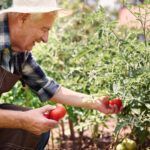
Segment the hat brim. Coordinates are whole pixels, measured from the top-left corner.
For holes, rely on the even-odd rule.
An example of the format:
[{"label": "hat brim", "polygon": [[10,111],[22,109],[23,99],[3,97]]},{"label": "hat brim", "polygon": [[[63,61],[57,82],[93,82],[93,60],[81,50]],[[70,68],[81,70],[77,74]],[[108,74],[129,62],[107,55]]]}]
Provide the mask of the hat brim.
[{"label": "hat brim", "polygon": [[48,8],[42,7],[11,7],[7,9],[0,10],[0,15],[3,14],[12,12],[25,13],[45,13],[49,12],[62,10],[62,8],[56,7],[46,7]]},{"label": "hat brim", "polygon": [[8,13],[14,12],[23,13],[46,13],[54,11],[57,11],[58,13],[58,17],[64,17],[72,15],[73,12],[71,10],[67,10],[59,7],[55,7],[57,8],[53,7],[52,8],[50,7],[47,8],[43,7],[45,8],[39,7],[35,7],[37,8],[33,7],[33,9],[31,6],[30,8],[26,7],[10,7],[10,8],[2,10],[0,10],[0,15],[2,15]]},{"label": "hat brim", "polygon": [[46,13],[54,11],[57,11],[58,15],[56,16],[61,17],[65,17],[70,16],[74,13],[72,12],[74,11],[65,9],[58,7],[29,7],[31,8],[27,7],[11,7],[7,9],[0,10],[0,16],[4,14],[11,13],[11,12],[26,13]]}]

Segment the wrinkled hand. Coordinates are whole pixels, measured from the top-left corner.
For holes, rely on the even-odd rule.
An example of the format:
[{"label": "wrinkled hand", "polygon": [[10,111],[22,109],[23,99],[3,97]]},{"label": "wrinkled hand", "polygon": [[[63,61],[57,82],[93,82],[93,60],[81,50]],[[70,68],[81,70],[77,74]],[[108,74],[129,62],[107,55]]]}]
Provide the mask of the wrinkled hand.
[{"label": "wrinkled hand", "polygon": [[37,109],[35,109],[24,112],[23,113],[22,127],[23,129],[28,131],[34,134],[39,135],[43,133],[48,131],[58,125],[58,122],[54,120],[48,119],[44,116],[45,113],[50,111],[54,109],[55,109],[55,107],[48,105],[45,106]]},{"label": "wrinkled hand", "polygon": [[119,114],[117,113],[121,112],[122,108],[120,108],[116,105],[110,105],[109,102],[109,96],[103,96],[99,98],[98,98],[95,103],[96,107],[96,109],[105,114]]}]

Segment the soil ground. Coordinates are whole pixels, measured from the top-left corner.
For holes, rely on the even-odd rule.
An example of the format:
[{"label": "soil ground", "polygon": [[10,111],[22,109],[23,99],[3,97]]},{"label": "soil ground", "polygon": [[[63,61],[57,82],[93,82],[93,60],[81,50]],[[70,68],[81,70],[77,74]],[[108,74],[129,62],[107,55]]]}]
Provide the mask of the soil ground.
[{"label": "soil ground", "polygon": [[[112,144],[113,139],[112,139],[114,131],[116,125],[116,121],[115,119],[111,119],[106,123],[109,127],[110,128],[105,128],[100,126],[100,128],[99,130],[101,134],[100,135],[98,138],[94,139],[91,138],[91,132],[89,131],[84,132],[84,134],[82,138],[78,135],[77,136],[77,132],[76,132],[74,140],[73,141],[70,137],[70,132],[69,127],[67,123],[65,123],[65,137],[62,138],[62,134],[60,128],[61,127],[58,127],[52,130],[48,145],[46,146],[45,150],[111,150],[110,145],[111,144]],[[127,127],[126,129],[122,130],[121,135],[122,136],[126,135],[126,134],[130,133],[130,131]]]}]

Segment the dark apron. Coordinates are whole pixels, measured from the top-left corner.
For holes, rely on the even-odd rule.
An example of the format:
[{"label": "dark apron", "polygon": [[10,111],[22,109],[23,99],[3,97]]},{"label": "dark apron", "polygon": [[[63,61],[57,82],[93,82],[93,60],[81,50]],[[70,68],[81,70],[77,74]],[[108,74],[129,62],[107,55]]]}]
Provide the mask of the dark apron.
[{"label": "dark apron", "polygon": [[21,77],[20,75],[13,74],[7,71],[0,66],[0,94],[5,93],[3,92],[8,92]]},{"label": "dark apron", "polygon": [[[44,139],[42,139],[40,138],[44,136],[37,136],[27,131],[20,129],[12,129],[0,128],[0,150],[40,150],[38,149],[42,150],[45,145],[46,143],[47,145],[48,137],[42,142],[44,144],[43,147],[41,143],[40,146],[37,145]],[[14,85],[21,77],[21,76],[14,74],[11,73],[5,70],[0,66],[0,95],[5,92],[9,91]],[[10,104],[0,104],[0,109],[5,109],[10,110],[21,111],[19,110],[26,111],[30,109]],[[48,134],[47,132],[46,134]],[[41,147],[39,148],[37,147]]]}]

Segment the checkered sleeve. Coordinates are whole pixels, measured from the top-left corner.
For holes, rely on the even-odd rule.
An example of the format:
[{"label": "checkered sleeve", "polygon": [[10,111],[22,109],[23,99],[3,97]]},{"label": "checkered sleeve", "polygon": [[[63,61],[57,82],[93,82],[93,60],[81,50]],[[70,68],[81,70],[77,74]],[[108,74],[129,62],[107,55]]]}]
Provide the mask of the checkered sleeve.
[{"label": "checkered sleeve", "polygon": [[57,91],[60,87],[60,85],[55,81],[51,78],[48,78],[40,67],[36,62],[33,57],[31,53],[30,52],[23,66],[22,67],[22,79],[25,84],[26,84],[37,94],[41,101],[45,101],[48,100],[53,97],[53,96]]}]

